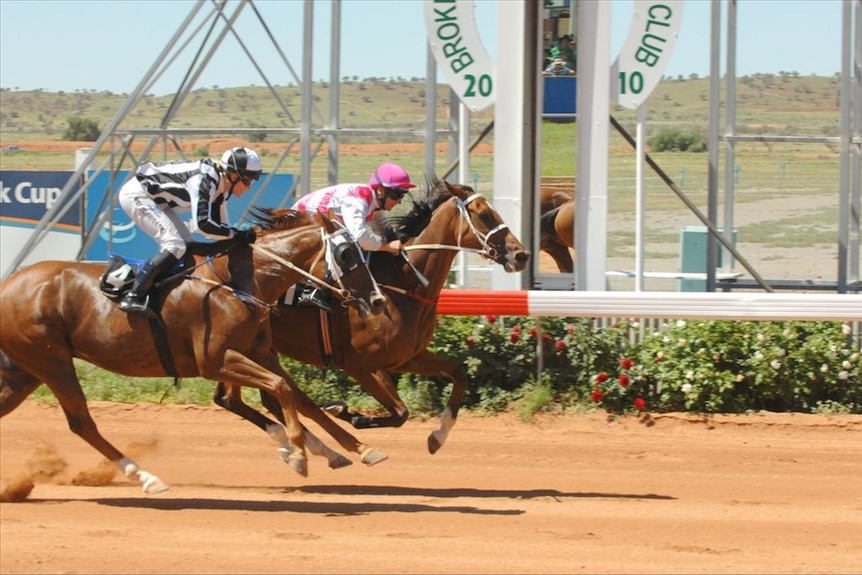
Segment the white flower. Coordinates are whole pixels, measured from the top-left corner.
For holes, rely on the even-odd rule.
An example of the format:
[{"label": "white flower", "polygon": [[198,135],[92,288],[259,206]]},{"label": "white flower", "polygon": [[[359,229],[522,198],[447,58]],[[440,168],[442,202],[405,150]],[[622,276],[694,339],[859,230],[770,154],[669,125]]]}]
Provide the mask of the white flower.
[{"label": "white flower", "polygon": [[632,321],[630,324],[631,327],[634,328],[638,328],[639,326],[639,322],[635,321]]},{"label": "white flower", "polygon": [[683,338],[680,338],[677,343],[678,347],[686,347],[687,343],[687,339]]},{"label": "white flower", "polygon": [[759,333],[758,332],[757,337],[758,342],[762,342],[765,341],[766,338],[764,334],[763,333]]},{"label": "white flower", "polygon": [[820,370],[823,373],[828,373],[829,369],[829,368],[828,364],[825,364],[825,363],[821,365]]},{"label": "white flower", "polygon": [[850,361],[854,362],[858,361],[859,357],[859,355],[858,353],[854,353],[850,355]]},{"label": "white flower", "polygon": [[782,364],[777,360],[773,360],[771,363],[771,367],[776,370],[778,370],[780,369]]},{"label": "white flower", "polygon": [[842,367],[845,369],[850,369],[851,365],[851,362],[847,360],[846,360],[842,362]]},{"label": "white flower", "polygon": [[852,331],[850,324],[842,324],[842,333],[845,335],[850,335]]},{"label": "white flower", "polygon": [[[694,373],[692,370],[688,370],[685,375],[685,379],[690,380],[694,379]],[[690,384],[684,384],[683,388],[685,388],[685,385],[688,385],[690,389]]]},{"label": "white flower", "polygon": [[686,321],[684,320],[677,320],[676,324],[676,327],[680,328],[684,328],[686,325]]},{"label": "white flower", "polygon": [[757,350],[754,355],[755,357],[758,361],[763,359],[764,357],[761,351]]},{"label": "white flower", "polygon": [[668,336],[664,336],[662,340],[663,342],[663,343],[667,344],[671,342],[671,338]]},{"label": "white flower", "polygon": [[656,355],[657,360],[658,359],[662,359],[664,356],[663,351],[658,351]]},{"label": "white flower", "polygon": [[681,390],[685,395],[690,394],[693,388],[691,384],[690,383],[686,383],[682,385]]},{"label": "white flower", "polygon": [[846,380],[849,378],[849,374],[847,371],[843,370],[838,373],[838,376],[837,376],[839,380]]},{"label": "white flower", "polygon": [[783,331],[783,335],[785,338],[789,338],[791,335],[791,330],[788,328],[787,328]]},{"label": "white flower", "polygon": [[719,353],[715,353],[712,357],[714,361],[718,362],[721,358],[721,354]]},{"label": "white flower", "polygon": [[786,354],[786,350],[782,348],[781,348],[777,350],[777,355],[781,357],[784,357]]},{"label": "white flower", "polygon": [[742,374],[738,374],[736,377],[736,382],[739,383],[743,382],[745,378],[746,377]]}]

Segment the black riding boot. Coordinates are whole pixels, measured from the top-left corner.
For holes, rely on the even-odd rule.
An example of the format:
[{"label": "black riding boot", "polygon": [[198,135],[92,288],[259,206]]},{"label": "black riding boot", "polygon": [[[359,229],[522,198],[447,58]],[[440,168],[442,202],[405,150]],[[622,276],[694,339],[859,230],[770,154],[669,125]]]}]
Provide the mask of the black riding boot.
[{"label": "black riding boot", "polygon": [[170,270],[178,261],[175,256],[167,252],[160,252],[145,264],[143,268],[139,271],[129,292],[124,295],[120,303],[120,309],[128,312],[139,313],[151,318],[156,318],[156,313],[148,307],[149,301],[148,293],[154,284],[159,275]]}]

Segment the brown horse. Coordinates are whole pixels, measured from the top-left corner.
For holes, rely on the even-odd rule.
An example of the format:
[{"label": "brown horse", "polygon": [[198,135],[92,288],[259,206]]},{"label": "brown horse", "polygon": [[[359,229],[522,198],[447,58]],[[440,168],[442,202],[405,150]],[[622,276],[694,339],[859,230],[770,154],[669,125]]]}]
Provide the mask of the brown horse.
[{"label": "brown horse", "polygon": [[[79,358],[112,372],[133,377],[165,376],[154,338],[157,322],[168,339],[177,377],[203,377],[237,386],[255,387],[277,399],[280,417],[287,423],[281,435],[284,460],[302,475],[307,475],[305,437],[295,409],[317,420],[338,439],[352,438],[357,450],[372,457],[375,450],[359,443],[327,416],[289,379],[272,348],[269,314],[275,303],[290,285],[318,270],[331,236],[344,230],[323,217],[327,227],[293,210],[259,210],[256,224],[257,240],[253,245],[232,244],[227,253],[191,270],[190,281],[178,281],[161,289],[152,298],[161,304],[157,321],[125,313],[99,289],[102,264],[44,261],[18,271],[0,284],[0,418],[11,412],[43,382],[59,400],[71,430],[117,466],[126,476],[140,480],[146,493],[165,491],[169,486],[133,462],[102,436],[90,414],[72,359]],[[343,281],[355,287],[359,296],[370,302],[378,289],[370,276],[346,274]]]},{"label": "brown horse", "polygon": [[574,218],[575,214],[574,197],[568,189],[549,186],[541,188],[540,211],[540,249],[550,255],[557,265],[560,272],[567,273],[573,273],[574,267],[572,256],[569,248],[574,248]]},{"label": "brown horse", "polygon": [[[376,279],[389,295],[384,313],[374,317],[356,318],[343,313],[326,314],[317,309],[282,305],[271,319],[274,350],[304,363],[341,369],[351,376],[390,413],[385,417],[370,417],[348,411],[343,404],[334,407],[329,411],[358,428],[401,426],[407,419],[409,413],[388,372],[395,372],[448,377],[454,384],[439,427],[428,437],[428,449],[433,454],[443,445],[456,419],[468,382],[464,367],[427,350],[436,326],[436,301],[446,281],[454,259],[459,251],[476,251],[512,272],[523,271],[530,255],[487,200],[466,185],[455,185],[432,177],[427,184],[427,198],[415,199],[411,212],[389,218],[393,233],[405,241],[409,255],[395,256],[380,252],[371,253],[371,269]],[[298,331],[311,334],[328,333],[330,352],[320,345],[316,337],[299,338],[291,336]],[[271,399],[262,394],[262,402],[276,415],[280,415]],[[253,423],[266,430],[267,419],[256,412]]]}]

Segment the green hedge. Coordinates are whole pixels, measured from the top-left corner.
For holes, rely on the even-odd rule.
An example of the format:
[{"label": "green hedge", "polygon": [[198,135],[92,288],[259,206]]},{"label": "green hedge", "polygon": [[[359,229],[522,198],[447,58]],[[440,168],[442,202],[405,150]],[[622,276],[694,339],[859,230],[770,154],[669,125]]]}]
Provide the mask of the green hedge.
[{"label": "green hedge", "polygon": [[[680,411],[707,413],[738,413],[754,410],[814,413],[862,413],[862,373],[859,337],[851,334],[850,325],[834,322],[673,321],[639,339],[637,322],[623,321],[606,328],[596,327],[590,319],[483,316],[441,316],[430,349],[466,366],[470,382],[464,402],[466,408],[487,413],[518,408],[527,416],[537,411],[602,408],[613,414]],[[342,373],[283,361],[286,367],[319,403],[339,399],[359,409],[379,410],[378,404]],[[444,378],[397,374],[398,389],[414,416],[440,413],[449,394],[449,382]],[[542,368],[539,376],[539,348],[542,352]]]}]

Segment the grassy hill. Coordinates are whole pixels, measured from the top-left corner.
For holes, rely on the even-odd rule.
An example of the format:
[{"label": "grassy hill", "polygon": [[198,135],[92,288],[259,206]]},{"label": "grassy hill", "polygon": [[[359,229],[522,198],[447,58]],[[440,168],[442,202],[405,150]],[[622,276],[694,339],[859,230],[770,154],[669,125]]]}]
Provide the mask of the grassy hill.
[{"label": "grassy hill", "polygon": [[[739,79],[737,85],[737,122],[740,133],[819,134],[837,134],[838,82],[834,77],[801,77],[792,73],[750,75]],[[71,92],[17,91],[3,87],[0,91],[0,141],[60,140],[70,117],[88,118],[103,128],[124,104],[128,95],[84,90]],[[194,91],[178,111],[171,126],[178,128],[295,128],[300,115],[300,89],[295,86],[275,88],[288,110],[284,110],[267,87],[203,88]],[[426,98],[424,82],[401,80],[347,81],[341,85],[340,121],[343,128],[424,129]],[[647,102],[650,129],[704,130],[708,122],[709,78],[669,78],[662,81]],[[172,104],[173,97],[148,95],[129,115],[121,127],[157,127]],[[316,127],[321,127],[328,112],[330,90],[324,82],[314,86],[314,103],[321,116],[317,116]],[[447,86],[440,84],[437,101],[439,128],[446,129],[450,96]],[[634,113],[617,107],[613,114],[621,121],[633,121]],[[492,119],[493,109],[470,116],[479,125]]]}]

